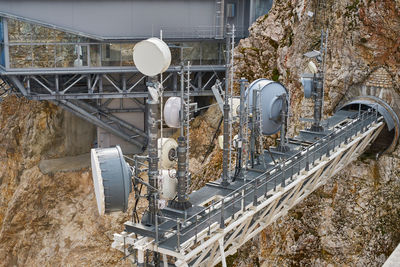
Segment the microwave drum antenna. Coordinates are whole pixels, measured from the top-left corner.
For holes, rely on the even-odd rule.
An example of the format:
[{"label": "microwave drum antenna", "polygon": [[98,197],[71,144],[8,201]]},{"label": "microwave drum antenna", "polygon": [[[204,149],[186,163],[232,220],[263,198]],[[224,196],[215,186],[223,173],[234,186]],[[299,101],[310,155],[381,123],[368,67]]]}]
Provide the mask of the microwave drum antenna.
[{"label": "microwave drum antenna", "polygon": [[95,193],[99,214],[102,215],[117,211],[126,211],[128,206],[128,198],[131,191],[132,185],[131,177],[132,175],[129,165],[125,162],[120,146],[115,146],[117,147],[98,149],[91,149],[91,160],[92,174],[94,185]]},{"label": "microwave drum antenna", "polygon": [[136,44],[133,50],[133,57],[134,63],[137,69],[143,74],[147,76],[155,76],[166,71],[170,65],[171,61],[171,53],[169,48],[167,44],[163,41],[157,38],[150,38],[140,42]]},{"label": "microwave drum antenna", "polygon": [[[262,125],[262,133],[266,135],[271,135],[276,134],[280,130],[282,122],[282,118],[281,114],[283,106],[289,107],[289,94],[287,89],[281,84],[277,82],[265,79],[258,79],[251,83],[248,88],[246,92],[246,99],[249,109],[252,110],[253,98],[253,90],[260,90],[261,103]],[[287,105],[283,105],[283,100],[282,95],[286,95],[286,99]]]}]

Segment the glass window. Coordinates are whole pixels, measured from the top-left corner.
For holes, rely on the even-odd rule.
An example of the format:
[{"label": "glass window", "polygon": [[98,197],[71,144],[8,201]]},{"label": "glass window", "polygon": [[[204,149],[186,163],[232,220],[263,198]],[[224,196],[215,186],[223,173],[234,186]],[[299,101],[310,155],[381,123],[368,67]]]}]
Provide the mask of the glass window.
[{"label": "glass window", "polygon": [[32,50],[33,60],[33,67],[38,68],[54,68],[55,66],[55,60],[56,50],[55,45],[36,45],[31,47],[34,49]]},{"label": "glass window", "polygon": [[[75,48],[75,53],[76,59],[74,62],[74,67],[80,67],[84,66],[84,67],[88,66],[88,45],[76,45]],[[77,60],[79,57],[79,61]]]},{"label": "glass window", "polygon": [[11,19],[7,19],[8,28],[9,42],[12,43],[18,42],[21,43],[27,42],[31,42],[32,34],[31,24],[22,21]]},{"label": "glass window", "polygon": [[122,66],[134,66],[133,57],[133,51],[135,44],[121,44],[121,52]]},{"label": "glass window", "polygon": [[54,42],[55,40],[55,34],[53,29],[51,29],[38,25],[31,25],[32,37],[32,42],[35,43],[47,43]]},{"label": "glass window", "polygon": [[102,57],[102,66],[120,66],[121,64],[121,49],[120,44],[103,44],[101,47],[102,53],[101,51]]},{"label": "glass window", "polygon": [[202,60],[201,64],[204,65],[214,65],[219,64],[219,43],[212,42],[208,42],[206,43],[202,43]]},{"label": "glass window", "polygon": [[178,66],[180,65],[182,60],[181,59],[181,48],[179,44],[171,44],[172,47],[170,47],[171,55],[171,65],[174,66]]},{"label": "glass window", "polygon": [[259,17],[268,13],[271,8],[273,4],[273,0],[254,0],[253,9],[253,15],[252,22],[253,22]]},{"label": "glass window", "polygon": [[100,45],[92,45],[91,43],[90,48],[90,61],[91,67],[100,67],[101,65],[101,60]]},{"label": "glass window", "polygon": [[189,60],[191,63],[191,65],[200,65],[201,51],[201,43],[199,42],[196,43],[194,42],[190,43],[182,43],[183,49],[183,60],[185,63],[186,64]]},{"label": "glass window", "polygon": [[60,45],[56,45],[56,67],[61,68],[81,67],[85,67],[88,66],[88,45],[77,45],[64,44]]},{"label": "glass window", "polygon": [[20,45],[14,46],[16,45],[10,45],[9,48],[10,68],[31,68],[32,66],[32,46],[28,45]]},{"label": "glass window", "polygon": [[70,45],[64,44],[66,45],[57,45],[56,48],[56,67],[61,68],[72,67],[74,66],[74,62],[76,58],[74,54],[75,52],[75,45]]},{"label": "glass window", "polygon": [[0,18],[0,42],[3,42],[4,40],[4,31],[3,24],[3,20],[4,19]]},{"label": "glass window", "polygon": [[4,33],[3,24],[3,20],[4,19],[0,18],[0,65],[5,66],[5,62],[4,49]]},{"label": "glass window", "polygon": [[4,43],[0,43],[0,66],[1,64],[4,68],[5,67],[5,63],[4,48]]}]

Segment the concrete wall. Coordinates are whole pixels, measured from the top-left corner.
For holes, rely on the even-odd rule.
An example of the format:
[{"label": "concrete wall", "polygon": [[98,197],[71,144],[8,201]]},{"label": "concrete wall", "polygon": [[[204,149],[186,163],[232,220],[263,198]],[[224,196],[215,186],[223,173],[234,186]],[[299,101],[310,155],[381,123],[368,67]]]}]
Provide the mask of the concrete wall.
[{"label": "concrete wall", "polygon": [[[141,149],[134,145],[127,142],[120,138],[113,135],[101,128],[97,128],[97,137],[98,147],[103,148],[111,147],[116,145],[120,145],[122,150],[126,154],[133,154],[140,153]],[[144,120],[145,116],[145,112],[125,112],[121,113],[114,113],[113,115],[127,122],[144,131],[145,127],[145,122]],[[130,99],[114,99],[106,108],[112,109],[123,108],[127,109],[140,107]]]},{"label": "concrete wall", "polygon": [[83,154],[89,152],[93,145],[96,139],[96,127],[88,122],[78,117],[67,111],[63,111],[64,121],[63,119],[64,139],[65,152],[66,156],[71,156]]}]

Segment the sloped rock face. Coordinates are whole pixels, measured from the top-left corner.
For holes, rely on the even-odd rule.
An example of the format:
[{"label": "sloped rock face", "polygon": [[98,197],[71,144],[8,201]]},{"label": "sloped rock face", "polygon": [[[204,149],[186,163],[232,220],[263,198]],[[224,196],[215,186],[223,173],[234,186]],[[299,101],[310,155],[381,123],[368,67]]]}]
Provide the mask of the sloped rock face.
[{"label": "sloped rock face", "polygon": [[312,194],[303,202],[292,210],[284,217],[263,232],[261,236],[259,260],[264,266],[282,265],[287,266],[295,265],[308,266],[348,265],[353,266],[381,266],[400,241],[400,227],[397,222],[400,214],[400,186],[398,169],[400,162],[397,158],[385,156],[378,162],[372,160],[358,161],[353,163],[338,175],[334,177],[324,186]]},{"label": "sloped rock face", "polygon": [[[301,73],[308,72],[307,65],[308,60],[303,54],[314,49],[319,51],[321,30],[329,30],[328,52],[326,57],[325,104],[325,112],[329,115],[351,88],[365,83],[370,74],[382,65],[389,71],[393,84],[393,90],[398,92],[400,79],[399,74],[400,50],[399,45],[400,19],[399,2],[390,0],[382,1],[366,1],[352,0],[330,1],[285,0],[287,1],[275,1],[270,13],[260,18],[251,26],[249,38],[242,40],[237,49],[237,77],[244,77],[251,81],[255,79],[265,77],[281,82],[290,90],[291,96],[292,118],[291,131],[299,130],[298,119],[301,115],[311,117],[312,105],[311,101],[303,98],[302,88],[299,80]],[[308,16],[309,11],[313,13],[312,17]]]},{"label": "sloped rock face", "polygon": [[[299,123],[299,117],[312,117],[312,102],[304,98],[299,80],[301,73],[308,72],[306,66],[308,61],[303,54],[314,49],[319,50],[321,29],[329,30],[328,52],[326,60],[325,99],[325,115],[330,114],[338,104],[354,96],[365,94],[371,94],[381,97],[396,107],[398,103],[400,64],[400,1],[360,1],[356,0],[326,1],[288,0],[275,2],[269,14],[258,19],[251,28],[250,37],[241,41],[237,49],[237,62],[236,71],[238,77],[245,77],[250,81],[263,77],[279,81],[287,87],[291,94],[292,115],[289,130],[292,135],[304,126]],[[302,203],[264,231],[260,236],[239,252],[234,262],[237,266],[250,266],[256,263],[265,266],[334,266],[338,265],[363,266],[380,266],[400,241],[400,230],[397,222],[400,214],[400,203],[399,148],[390,155],[385,155],[378,160],[366,159],[352,163],[348,167],[311,195]],[[313,16],[308,16],[309,12],[313,12]]]},{"label": "sloped rock face", "polygon": [[[72,119],[66,113],[54,106],[45,102],[35,102],[8,96],[1,104],[0,109],[0,257],[0,266],[80,266],[127,265],[127,262],[120,260],[122,254],[110,247],[113,232],[120,231],[121,224],[129,218],[125,215],[118,214],[105,217],[98,217],[91,176],[88,170],[65,173],[58,172],[53,175],[43,175],[37,165],[42,158],[51,158],[77,154],[83,151],[88,152],[91,146],[90,142],[84,142],[78,143],[79,147],[71,148],[70,140],[64,135],[68,132],[64,121]],[[91,133],[91,126],[83,123],[78,125]]]}]

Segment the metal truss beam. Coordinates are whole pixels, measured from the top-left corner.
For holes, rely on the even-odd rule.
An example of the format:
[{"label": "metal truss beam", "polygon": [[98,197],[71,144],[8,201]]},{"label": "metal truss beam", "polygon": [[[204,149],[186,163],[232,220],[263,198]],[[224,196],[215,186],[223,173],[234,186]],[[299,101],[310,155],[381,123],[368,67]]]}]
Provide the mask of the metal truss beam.
[{"label": "metal truss beam", "polygon": [[[24,96],[32,100],[49,100],[93,124],[143,149],[147,139],[145,132],[111,114],[125,112],[145,112],[145,106],[138,98],[148,98],[146,83],[147,78],[138,72],[136,68],[125,68],[92,69],[81,68],[68,70],[62,69],[37,70],[33,69],[13,71],[4,71],[0,74],[5,84],[9,85]],[[226,66],[192,66],[191,71],[196,80],[196,85],[191,84],[191,96],[212,96],[211,87],[219,77],[223,77]],[[162,78],[164,89],[164,97],[179,96],[177,86],[179,77],[178,72],[187,67],[170,67]],[[136,104],[137,108],[120,108],[108,109],[107,105],[99,106],[90,100],[107,99],[106,104],[113,99],[132,99]]]},{"label": "metal truss beam", "polygon": [[[66,74],[47,74],[5,75],[1,76],[8,78],[19,90],[23,95],[30,99],[37,100],[56,100],[79,99],[125,98],[143,98],[148,96],[146,84],[147,77],[135,72],[127,73],[123,72],[95,73],[78,73]],[[215,82],[218,77],[223,77],[223,73],[219,73],[208,70],[208,72],[191,73],[196,77],[197,85],[191,84],[191,95],[196,96],[212,96],[211,87]],[[177,87],[177,72],[169,72],[163,79],[163,84],[165,89],[164,96],[178,96]]]},{"label": "metal truss beam", "polygon": [[[257,194],[257,179],[254,184],[254,201],[240,208],[238,212],[234,212],[229,218],[224,218],[221,212],[221,222],[217,221],[202,230],[196,231],[194,235],[173,250],[157,245],[154,239],[147,237],[135,238],[135,234],[125,232],[114,235],[113,247],[125,252],[126,245],[138,251],[141,256],[148,250],[174,257],[176,266],[214,266],[220,262],[226,267],[226,257],[235,253],[244,244],[258,234],[269,225],[285,214],[296,205],[318,188],[327,182],[329,178],[336,174],[365,151],[368,145],[375,140],[385,125],[381,120],[375,120],[366,125],[359,125],[350,129],[353,133],[343,135],[326,143],[331,149],[325,150],[312,160],[306,155],[301,155],[307,159],[307,165],[299,165],[295,172],[292,168],[292,174],[281,183],[277,184],[262,194]],[[143,263],[142,258],[130,257],[139,264]],[[318,144],[313,149],[321,148]],[[226,198],[226,203],[230,202]]]}]

